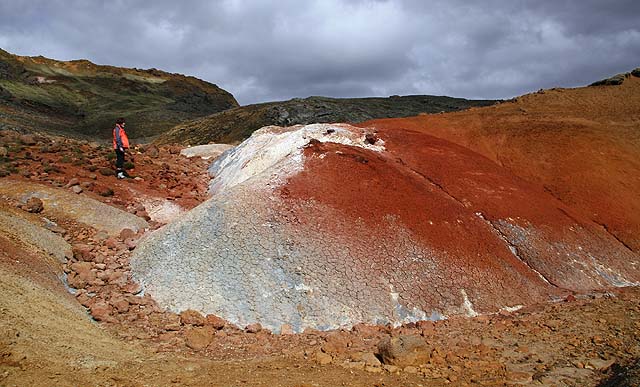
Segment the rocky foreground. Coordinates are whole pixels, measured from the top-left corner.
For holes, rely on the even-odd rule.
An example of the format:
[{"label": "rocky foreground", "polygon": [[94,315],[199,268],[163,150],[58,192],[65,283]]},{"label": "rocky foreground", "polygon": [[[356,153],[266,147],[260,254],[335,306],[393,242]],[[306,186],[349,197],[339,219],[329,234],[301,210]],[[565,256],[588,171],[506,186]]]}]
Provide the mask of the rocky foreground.
[{"label": "rocky foreground", "polygon": [[[132,258],[173,226],[163,227],[199,204],[206,209],[209,159],[181,156],[179,147],[138,147],[129,170],[134,179],[119,181],[113,175],[109,149],[92,143],[41,136],[22,136],[12,132],[1,132],[0,143],[0,384],[4,386],[150,385],[381,386],[506,386],[529,385],[558,386],[638,386],[638,360],[640,356],[640,292],[637,287],[614,287],[635,281],[631,255],[614,276],[601,266],[635,252],[634,235],[623,232],[634,217],[586,216],[583,208],[602,208],[602,197],[584,199],[584,188],[563,192],[561,187],[584,187],[567,182],[539,189],[541,174],[535,180],[515,177],[519,165],[511,154],[476,155],[496,148],[491,135],[476,143],[465,135],[451,142],[424,135],[423,127],[413,128],[409,119],[403,132],[372,125],[370,130],[349,128],[357,145],[305,137],[296,163],[269,192],[284,203],[299,203],[286,221],[298,221],[299,229],[323,222],[320,216],[305,222],[307,205],[338,208],[351,231],[380,213],[380,204],[359,196],[347,202],[344,194],[364,183],[368,193],[388,193],[387,205],[402,203],[407,197],[405,188],[417,187],[429,193],[428,198],[396,213],[396,223],[415,233],[423,224],[412,223],[420,203],[439,203],[438,208],[456,208],[458,212],[429,213],[431,221],[451,230],[485,226],[488,244],[474,245],[478,232],[466,232],[469,250],[501,245],[499,268],[518,276],[504,262],[527,261],[551,283],[529,273],[522,278],[552,290],[537,300],[520,291],[524,306],[515,311],[516,302],[490,304],[493,296],[506,297],[527,282],[490,282],[495,290],[462,293],[458,284],[441,286],[453,296],[441,298],[463,314],[478,314],[472,318],[449,312],[449,319],[436,321],[393,321],[383,326],[360,323],[326,331],[293,324],[240,324],[227,316],[190,309],[171,312],[143,286],[131,269]],[[248,184],[257,164],[236,162],[226,166],[237,173],[211,187],[218,194]],[[504,215],[501,211],[518,213],[513,222],[525,219],[540,229],[538,239],[514,239],[513,229],[498,221]],[[388,184],[373,178],[394,165],[415,169]],[[625,134],[627,117],[637,117],[637,105],[625,105],[624,123],[608,118],[609,128]],[[380,156],[382,150],[394,154],[412,145],[427,154],[415,159]],[[438,246],[450,249],[451,231],[430,239]],[[471,129],[485,111],[461,113]],[[554,261],[552,252],[570,248],[571,259]],[[620,90],[630,99],[637,85],[627,79]],[[609,255],[593,252],[611,245],[627,252]],[[581,273],[551,269],[576,263],[584,267]],[[636,205],[635,198],[624,196],[613,208]],[[479,148],[476,154],[451,143],[464,141]],[[271,159],[258,146],[254,161]],[[265,168],[262,182],[273,181],[272,169]],[[591,225],[594,219],[604,219],[600,224],[617,225],[608,229]],[[571,181],[594,182],[593,176],[580,175]],[[566,237],[562,244],[548,243],[549,237]],[[490,107],[518,122],[522,117]],[[328,139],[338,134],[325,129],[318,132]],[[624,160],[632,151],[622,147],[618,153]],[[332,233],[319,234],[330,245]],[[366,236],[362,248],[375,247]],[[427,126],[446,133],[447,126]],[[636,167],[632,160],[621,173]],[[599,121],[586,125],[596,131]],[[449,168],[463,162],[465,169]],[[533,176],[536,168],[523,169]],[[256,296],[246,291],[244,300]],[[501,163],[489,162],[495,155]],[[617,178],[608,183],[617,188]]]}]

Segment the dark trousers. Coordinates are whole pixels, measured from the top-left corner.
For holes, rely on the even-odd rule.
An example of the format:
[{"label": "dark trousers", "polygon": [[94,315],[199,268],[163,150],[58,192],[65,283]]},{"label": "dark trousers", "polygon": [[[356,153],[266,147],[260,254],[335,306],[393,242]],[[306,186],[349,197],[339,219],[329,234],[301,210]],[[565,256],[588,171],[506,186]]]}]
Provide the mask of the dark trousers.
[{"label": "dark trousers", "polygon": [[115,149],[116,157],[116,167],[117,171],[123,171],[124,169],[125,154],[124,151],[120,151],[119,149]]}]

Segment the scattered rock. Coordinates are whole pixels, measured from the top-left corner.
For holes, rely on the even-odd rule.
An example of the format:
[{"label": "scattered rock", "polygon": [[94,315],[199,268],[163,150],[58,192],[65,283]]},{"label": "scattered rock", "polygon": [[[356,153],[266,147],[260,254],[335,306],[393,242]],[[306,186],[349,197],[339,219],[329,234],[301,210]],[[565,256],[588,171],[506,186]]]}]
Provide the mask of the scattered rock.
[{"label": "scattered rock", "polygon": [[378,351],[383,363],[393,365],[404,367],[405,366],[423,364],[429,361],[431,349],[426,344],[423,339],[418,336],[412,335],[404,335],[396,337],[388,337],[380,341],[378,345]]},{"label": "scattered rock", "polygon": [[67,188],[75,186],[80,184],[80,182],[78,178],[74,178],[70,179],[68,183],[67,183],[65,187]]},{"label": "scattered rock", "polygon": [[418,368],[414,366],[408,366],[404,367],[403,371],[409,374],[414,374],[418,372]]},{"label": "scattered rock", "polygon": [[75,193],[75,194],[79,194],[83,192],[83,189],[78,185],[76,185],[71,187],[71,191]]},{"label": "scattered rock", "polygon": [[595,358],[587,361],[585,368],[588,368],[593,369],[597,371],[604,371],[608,369],[615,363],[615,359],[611,359],[605,360],[599,358]]},{"label": "scattered rock", "polygon": [[283,324],[282,326],[281,324],[280,334],[283,335],[291,335],[295,333],[292,326],[289,324]]},{"label": "scattered rock", "polygon": [[315,355],[316,362],[321,365],[327,365],[331,363],[333,359],[331,355],[328,354],[321,351],[317,351]]},{"label": "scattered rock", "polygon": [[159,150],[157,146],[153,145],[151,145],[144,150],[145,155],[146,155],[152,158],[157,158],[159,155]]},{"label": "scattered rock", "polygon": [[189,309],[189,310],[182,311],[179,315],[181,323],[184,325],[188,325],[201,326],[205,325],[206,321],[205,317],[203,317],[201,313],[197,311]]},{"label": "scattered rock", "polygon": [[262,325],[259,323],[254,323],[250,324],[245,327],[245,331],[248,333],[257,333],[261,331],[262,331]]},{"label": "scattered rock", "polygon": [[24,210],[31,213],[39,213],[43,211],[44,207],[42,200],[36,197],[32,197],[28,199],[26,203],[23,207]]},{"label": "scattered rock", "polygon": [[365,136],[365,143],[369,144],[370,145],[374,145],[378,140],[377,136],[375,134],[371,133],[367,133]]},{"label": "scattered rock", "polygon": [[91,246],[84,244],[76,244],[72,246],[72,250],[74,258],[80,261],[86,261],[88,262],[93,260],[94,254],[93,255]]},{"label": "scattered rock", "polygon": [[113,169],[109,168],[100,168],[99,171],[103,176],[113,176],[115,175],[115,171]]},{"label": "scattered rock", "polygon": [[331,332],[325,337],[326,343],[322,347],[322,351],[329,353],[338,354],[345,353],[350,345],[350,340],[347,334],[340,332]]},{"label": "scattered rock", "polygon": [[209,326],[202,327],[198,327],[188,328],[185,332],[185,344],[190,348],[194,350],[202,350],[212,343],[215,334],[215,330]]},{"label": "scattered rock", "polygon": [[92,267],[92,266],[91,262],[81,261],[77,262],[75,262],[71,265],[71,269],[78,274],[84,274],[91,271]]},{"label": "scattered rock", "polygon": [[631,71],[631,75],[636,77],[640,77],[640,66],[639,68],[635,68],[635,69]]},{"label": "scattered rock", "polygon": [[210,314],[208,314],[205,319],[205,324],[211,326],[215,329],[219,330],[224,328],[226,325],[226,321],[223,319],[217,316]]},{"label": "scattered rock", "polygon": [[21,135],[19,138],[19,140],[22,144],[27,145],[29,146],[36,145],[37,142],[34,136],[30,135]]},{"label": "scattered rock", "polygon": [[133,250],[137,247],[137,243],[136,239],[132,238],[127,238],[124,242],[124,243],[128,249],[129,250]]},{"label": "scattered rock", "polygon": [[357,356],[358,360],[362,361],[368,366],[381,366],[381,364],[380,360],[376,357],[374,353],[370,352],[362,352]]},{"label": "scattered rock", "polygon": [[90,310],[91,314],[95,320],[100,321],[110,321],[114,319],[111,317],[112,309],[110,305],[103,301],[98,301],[91,306]]},{"label": "scattered rock", "polygon": [[395,373],[399,371],[399,367],[394,365],[385,365],[387,364],[383,365],[383,369],[391,373]]},{"label": "scattered rock", "polygon": [[142,290],[142,289],[141,285],[135,282],[128,282],[122,289],[124,292],[129,293],[134,295],[139,294]]},{"label": "scattered rock", "polygon": [[135,238],[136,234],[136,232],[128,228],[123,228],[125,229],[122,229],[119,235],[121,240],[123,240],[123,241],[130,238]]},{"label": "scattered rock", "polygon": [[126,313],[129,309],[130,305],[128,301],[124,298],[115,298],[117,299],[111,301],[111,303],[118,313]]}]

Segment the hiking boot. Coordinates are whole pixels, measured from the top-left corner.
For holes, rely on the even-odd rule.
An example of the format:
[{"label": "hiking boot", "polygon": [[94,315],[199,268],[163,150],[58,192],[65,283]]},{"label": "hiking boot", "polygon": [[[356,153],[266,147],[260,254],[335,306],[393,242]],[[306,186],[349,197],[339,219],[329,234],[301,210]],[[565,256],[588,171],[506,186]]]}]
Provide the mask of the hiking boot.
[{"label": "hiking boot", "polygon": [[119,179],[125,179],[126,177],[124,173],[122,172],[118,172],[116,176],[118,180]]}]

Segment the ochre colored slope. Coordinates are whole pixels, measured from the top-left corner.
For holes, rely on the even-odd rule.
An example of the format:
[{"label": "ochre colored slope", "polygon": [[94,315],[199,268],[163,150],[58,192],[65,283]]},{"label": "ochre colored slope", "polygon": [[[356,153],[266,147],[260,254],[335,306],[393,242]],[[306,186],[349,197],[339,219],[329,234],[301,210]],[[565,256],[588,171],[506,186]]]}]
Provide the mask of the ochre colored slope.
[{"label": "ochre colored slope", "polygon": [[480,153],[525,180],[538,184],[564,203],[600,225],[635,252],[640,250],[640,78],[629,76],[621,86],[602,86],[573,89],[554,89],[521,97],[495,106],[439,115],[425,115],[408,118],[368,121],[360,125],[390,132],[400,129],[409,129],[448,140]]}]

